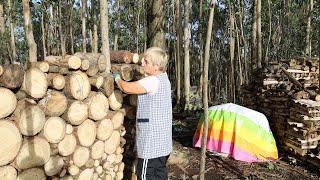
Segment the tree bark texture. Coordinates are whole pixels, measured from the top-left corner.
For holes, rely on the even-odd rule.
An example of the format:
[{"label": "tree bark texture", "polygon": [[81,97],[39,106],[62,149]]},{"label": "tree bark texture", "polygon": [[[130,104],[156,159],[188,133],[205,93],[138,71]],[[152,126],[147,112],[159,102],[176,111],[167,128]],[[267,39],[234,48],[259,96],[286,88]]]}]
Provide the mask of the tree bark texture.
[{"label": "tree bark texture", "polygon": [[32,20],[30,10],[29,4],[29,0],[24,0],[22,1],[23,5],[23,9],[24,21],[26,36],[28,46],[29,50],[29,61],[32,62],[36,62],[37,60],[37,45],[35,42],[33,32]]},{"label": "tree bark texture", "polygon": [[110,58],[109,41],[109,37],[108,33],[109,29],[108,22],[108,0],[103,0],[101,1],[100,2],[100,7],[101,25],[101,32],[102,50],[102,54],[105,55],[106,59],[107,59],[107,63],[106,72],[110,72],[111,67]]},{"label": "tree bark texture", "polygon": [[190,37],[189,20],[189,12],[191,8],[190,4],[190,0],[185,0],[185,4],[184,5],[185,9],[184,16],[184,55],[184,89],[185,103],[185,107],[187,107],[189,105],[190,101],[190,60],[189,51],[190,51],[189,47],[190,42],[189,35]]}]

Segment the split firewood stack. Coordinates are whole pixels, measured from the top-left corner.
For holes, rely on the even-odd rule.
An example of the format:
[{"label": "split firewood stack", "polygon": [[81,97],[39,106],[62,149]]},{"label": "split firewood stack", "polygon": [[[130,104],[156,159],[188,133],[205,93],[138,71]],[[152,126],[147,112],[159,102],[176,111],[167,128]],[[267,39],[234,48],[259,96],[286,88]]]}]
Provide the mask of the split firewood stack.
[{"label": "split firewood stack", "polygon": [[[320,147],[318,143],[320,139],[320,96],[318,74],[319,76],[319,58],[298,57],[286,62],[271,62],[268,67],[257,72],[256,78],[254,83],[255,87],[251,88],[251,93],[257,97],[255,103],[249,101],[248,106],[252,107],[257,106],[256,110],[260,111],[266,115],[270,121],[271,128],[276,136],[278,143],[287,149],[292,151],[297,154],[307,157],[319,157],[315,159],[320,159],[319,151]],[[247,87],[243,89],[243,95],[249,92]],[[247,105],[246,97],[243,97],[243,103],[246,107]]]},{"label": "split firewood stack", "polygon": [[[105,72],[107,61],[106,57],[99,53],[78,53],[64,57],[58,56],[46,56],[43,61],[26,64],[26,71],[20,65],[6,65],[0,66],[0,172],[0,179],[35,179],[77,179],[82,180],[95,179],[122,179],[125,166],[123,160],[126,130],[124,126],[125,118],[135,119],[135,107],[129,104],[124,104],[123,99],[131,99],[127,95],[118,90],[114,82],[112,74]],[[124,79],[128,81],[142,77],[143,73],[139,65],[139,55],[127,51],[112,51],[111,55],[112,71],[119,71]]]}]

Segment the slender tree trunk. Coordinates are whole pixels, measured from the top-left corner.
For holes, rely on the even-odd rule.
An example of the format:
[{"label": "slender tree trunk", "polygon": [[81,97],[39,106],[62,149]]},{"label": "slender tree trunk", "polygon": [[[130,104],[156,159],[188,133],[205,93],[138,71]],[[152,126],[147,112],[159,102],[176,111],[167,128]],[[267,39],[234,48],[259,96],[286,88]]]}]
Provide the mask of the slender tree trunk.
[{"label": "slender tree trunk", "polygon": [[190,65],[189,48],[190,41],[189,37],[190,35],[189,22],[189,11],[191,7],[190,4],[190,0],[185,0],[185,4],[184,20],[184,86],[185,104],[185,108],[189,106],[190,102]]},{"label": "slender tree trunk", "polygon": [[61,53],[63,57],[66,55],[65,41],[64,34],[62,27],[62,23],[63,19],[61,9],[61,0],[59,0],[58,8],[59,18],[59,25],[58,23],[59,27],[60,43],[61,49]]},{"label": "slender tree trunk", "polygon": [[117,14],[117,18],[115,26],[115,30],[114,45],[114,49],[115,51],[118,50],[118,39],[119,35],[120,19],[120,1],[122,0],[117,0],[117,5],[116,10]]},{"label": "slender tree trunk", "polygon": [[254,3],[252,9],[253,16],[252,28],[251,45],[251,73],[252,71],[254,66],[258,67],[258,65],[257,60],[258,62],[257,53],[257,21],[257,8],[256,8],[258,0],[254,0]]},{"label": "slender tree trunk", "polygon": [[200,52],[199,56],[200,58],[200,80],[199,87],[200,97],[202,97],[203,93],[202,94],[203,88],[203,78],[204,70],[203,65],[204,67],[203,62],[204,64],[203,59],[203,41],[202,32],[203,28],[202,24],[203,14],[203,0],[200,0],[199,9],[199,36]]},{"label": "slender tree trunk", "polygon": [[180,32],[181,30],[180,25],[181,21],[180,8],[180,0],[176,0],[175,2],[176,14],[175,18],[176,22],[175,23],[176,41],[176,58],[177,63],[176,68],[176,74],[177,94],[177,103],[178,107],[180,105],[181,97],[181,47],[180,43],[181,41],[181,36]]},{"label": "slender tree trunk", "polygon": [[139,29],[140,25],[140,21],[141,5],[140,0],[138,0],[137,5],[137,9],[138,9],[137,13],[136,28],[136,53],[139,53],[139,37],[140,27]]},{"label": "slender tree trunk", "polygon": [[43,58],[47,56],[46,43],[46,34],[44,22],[45,10],[45,8],[41,13],[41,22],[42,38],[42,42],[43,54]]},{"label": "slender tree trunk", "polygon": [[26,36],[27,41],[29,50],[29,62],[37,62],[37,46],[34,39],[33,33],[32,20],[30,12],[29,1],[30,0],[23,0],[23,7],[24,21]]},{"label": "slender tree trunk", "polygon": [[14,30],[14,24],[12,18],[12,4],[11,0],[8,0],[9,10],[10,13],[9,14],[10,30],[10,35],[11,39],[10,37],[11,41],[10,41],[12,52],[12,61],[15,62],[16,62],[17,58],[16,47],[15,41]]},{"label": "slender tree trunk", "polygon": [[111,68],[110,57],[109,42],[108,31],[109,33],[108,18],[108,0],[101,0],[100,3],[100,13],[101,21],[100,19],[101,25],[101,30],[102,50],[102,54],[106,56],[107,60],[107,63],[106,72],[110,72]]},{"label": "slender tree trunk", "polygon": [[206,150],[207,139],[208,129],[208,73],[209,69],[210,49],[210,45],[213,23],[214,10],[215,4],[215,0],[212,0],[210,6],[210,12],[209,17],[207,34],[206,41],[205,50],[204,67],[203,94],[204,114],[204,131],[203,136],[201,140],[201,151],[200,170],[200,180],[204,180],[205,178],[205,160],[206,154],[205,156]]},{"label": "slender tree trunk", "polygon": [[244,23],[244,10],[243,1],[241,0],[238,1],[239,9],[242,11],[239,14],[240,29],[241,37],[241,42],[243,43],[243,47],[241,53],[241,54],[243,58],[244,66],[243,70],[244,74],[244,79],[246,84],[248,84],[248,74],[249,72],[247,58],[247,51],[246,53],[247,47],[247,42],[245,37],[244,34],[243,21]]},{"label": "slender tree trunk", "polygon": [[97,24],[97,7],[96,9],[97,5],[96,0],[92,0],[93,8],[92,6],[93,10],[93,52],[97,53],[98,51],[98,39]]},{"label": "slender tree trunk", "polygon": [[230,77],[230,96],[231,94],[230,98],[234,104],[235,102],[235,84],[234,67],[234,58],[235,46],[234,29],[234,15],[233,8],[229,0],[228,2],[229,6],[229,17],[230,25],[229,29],[230,41]]},{"label": "slender tree trunk", "polygon": [[269,30],[268,41],[267,43],[265,55],[264,62],[265,65],[268,65],[269,61],[268,53],[269,53],[270,44],[271,40],[272,28],[272,24],[271,9],[271,5],[270,0],[267,0],[268,4],[268,8],[269,24]]},{"label": "slender tree trunk", "polygon": [[234,16],[235,22],[235,28],[237,44],[237,52],[238,64],[238,68],[236,68],[236,72],[238,69],[239,71],[240,72],[235,74],[239,74],[239,83],[236,83],[237,92],[240,92],[241,85],[243,85],[244,81],[243,75],[244,77],[243,71],[243,67],[241,59],[242,59],[241,53],[241,49],[240,40],[241,38],[239,34],[239,30],[237,22],[237,18],[235,17]]},{"label": "slender tree trunk", "polygon": [[74,54],[74,45],[73,30],[73,24],[72,26],[73,18],[73,0],[70,0],[70,5],[69,9],[70,7],[69,26],[68,24],[69,28],[70,44],[71,50],[71,54]]},{"label": "slender tree trunk", "polygon": [[306,32],[306,48],[305,52],[307,56],[311,57],[312,47],[311,40],[312,38],[310,37],[311,31],[312,27],[311,29],[311,24],[313,8],[313,0],[309,0],[308,11],[307,27]]},{"label": "slender tree trunk", "polygon": [[164,5],[165,4],[164,0],[154,0],[152,1],[147,1],[147,20],[148,34],[147,38],[148,46],[151,47],[159,47],[163,49],[166,49],[165,35],[164,32],[164,14],[165,16]]},{"label": "slender tree trunk", "polygon": [[4,3],[0,2],[0,35],[3,35],[5,31],[4,17],[4,13],[3,4]]},{"label": "slender tree trunk", "polygon": [[262,41],[261,24],[261,0],[257,0],[257,4],[256,8],[257,14],[257,52],[258,68],[261,68],[262,66]]},{"label": "slender tree trunk", "polygon": [[82,18],[82,39],[83,37],[82,42],[82,50],[85,54],[86,50],[86,9],[87,3],[86,5],[87,1],[86,0],[82,0],[81,16]]},{"label": "slender tree trunk", "polygon": [[[144,10],[144,15],[143,22],[144,26],[143,24],[144,28],[144,37],[147,37],[147,31],[148,33],[147,28],[148,30],[147,23],[147,11]],[[148,50],[147,49],[147,38],[144,38],[144,51]],[[145,0],[142,0],[142,2],[144,9],[146,9],[146,5]]]}]

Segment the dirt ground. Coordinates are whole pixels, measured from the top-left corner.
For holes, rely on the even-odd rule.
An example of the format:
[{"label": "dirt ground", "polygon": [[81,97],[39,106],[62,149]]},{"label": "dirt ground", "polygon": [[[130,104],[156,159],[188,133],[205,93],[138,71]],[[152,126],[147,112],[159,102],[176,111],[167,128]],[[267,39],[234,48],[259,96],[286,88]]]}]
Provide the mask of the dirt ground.
[{"label": "dirt ground", "polygon": [[[319,179],[319,169],[314,167],[309,166],[298,160],[293,156],[289,155],[287,152],[283,152],[279,149],[279,158],[276,162],[254,163],[248,163],[239,161],[226,157],[217,156],[212,153],[207,153],[206,164],[206,172],[205,179],[208,180],[231,179],[268,179],[266,180],[275,179],[289,179],[293,180],[298,179]],[[200,149],[192,147],[192,139],[193,133],[196,127],[197,121],[195,118],[174,119],[173,133],[174,139],[174,150],[173,152],[174,156],[173,161],[169,161],[169,179],[173,180],[188,179],[199,179],[200,159]]]}]

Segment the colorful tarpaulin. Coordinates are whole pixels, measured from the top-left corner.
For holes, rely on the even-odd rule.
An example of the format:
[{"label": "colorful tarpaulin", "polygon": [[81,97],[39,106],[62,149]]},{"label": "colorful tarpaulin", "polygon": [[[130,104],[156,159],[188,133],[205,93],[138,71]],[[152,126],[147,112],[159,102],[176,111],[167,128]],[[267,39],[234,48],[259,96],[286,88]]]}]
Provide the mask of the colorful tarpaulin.
[{"label": "colorful tarpaulin", "polygon": [[[269,126],[267,118],[261,113],[232,103],[209,107],[208,125],[207,150],[220,153],[225,153],[237,160],[248,162],[252,162],[274,160],[278,158],[278,154],[275,140]],[[194,135],[193,144],[196,147],[201,147],[201,141],[203,134],[204,118],[201,118],[199,122],[198,127]]]}]

